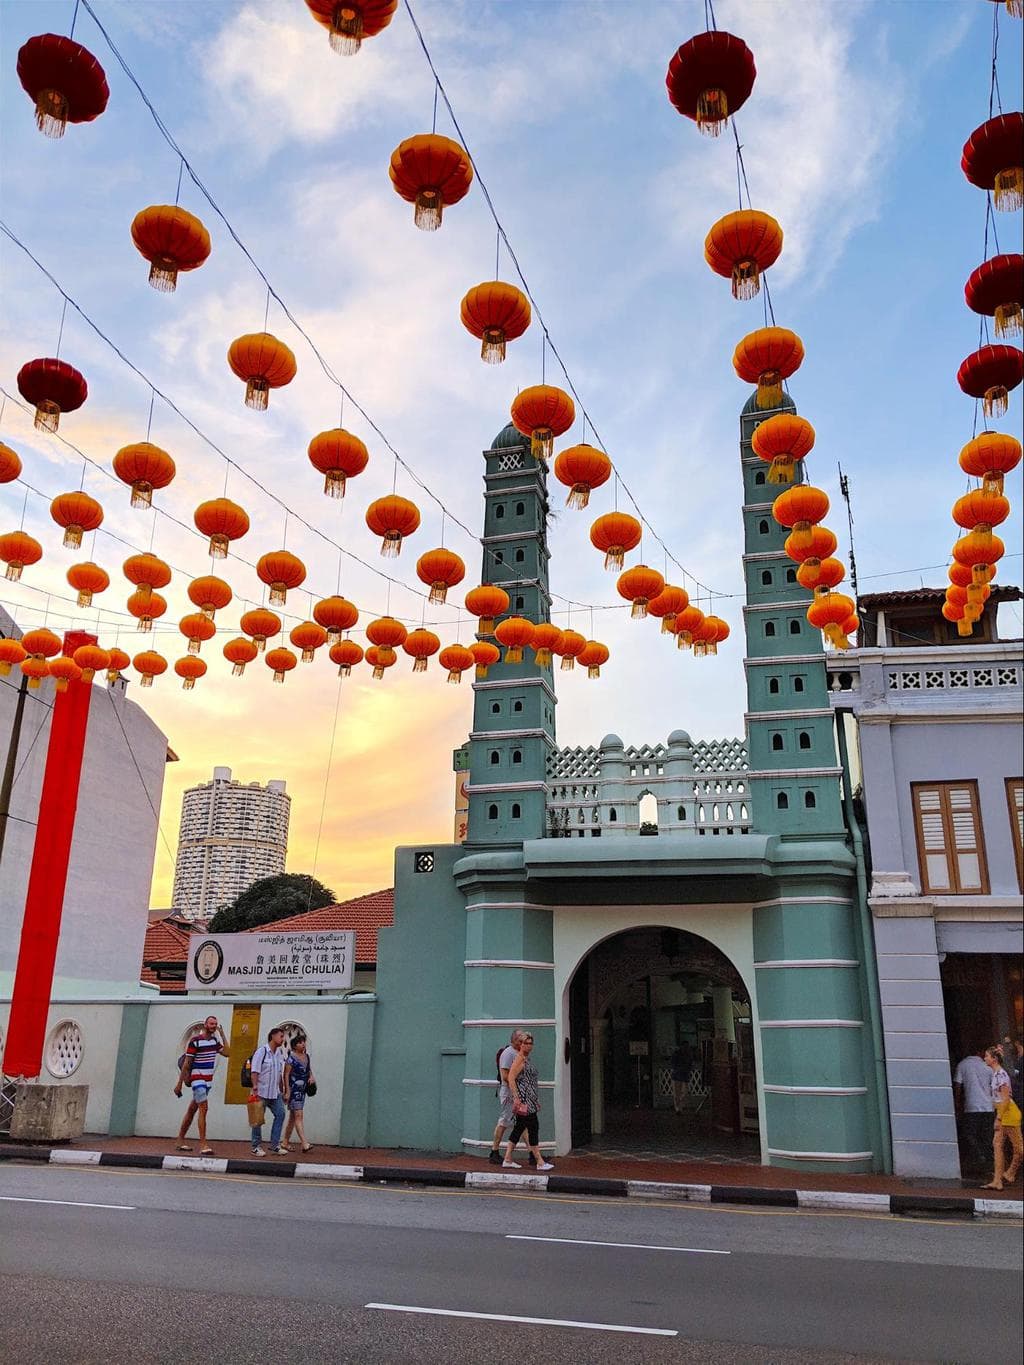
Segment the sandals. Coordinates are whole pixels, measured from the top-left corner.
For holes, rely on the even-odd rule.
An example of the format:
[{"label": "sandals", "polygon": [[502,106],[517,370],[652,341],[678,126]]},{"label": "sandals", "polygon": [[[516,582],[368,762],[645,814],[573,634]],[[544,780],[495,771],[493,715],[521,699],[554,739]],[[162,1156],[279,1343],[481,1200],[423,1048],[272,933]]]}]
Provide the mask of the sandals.
[{"label": "sandals", "polygon": [[314,1144],[307,1144],[302,1146],[301,1150],[303,1153],[307,1153],[313,1149]]},{"label": "sandals", "polygon": [[214,1149],[210,1147],[204,1147],[200,1149],[200,1156],[211,1156],[215,1155]]},{"label": "sandals", "polygon": [[177,1152],[192,1152],[192,1147],[187,1144],[178,1144],[176,1148]]}]

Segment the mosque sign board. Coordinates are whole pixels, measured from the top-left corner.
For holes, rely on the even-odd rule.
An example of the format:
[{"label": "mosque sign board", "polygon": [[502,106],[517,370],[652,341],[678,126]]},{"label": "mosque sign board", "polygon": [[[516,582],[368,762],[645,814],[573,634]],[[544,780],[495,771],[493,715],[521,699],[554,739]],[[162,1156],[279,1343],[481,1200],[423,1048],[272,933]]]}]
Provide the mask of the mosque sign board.
[{"label": "mosque sign board", "polygon": [[344,989],[352,986],[355,961],[355,931],[275,931],[191,935],[186,974],[186,987],[190,992],[219,991]]}]

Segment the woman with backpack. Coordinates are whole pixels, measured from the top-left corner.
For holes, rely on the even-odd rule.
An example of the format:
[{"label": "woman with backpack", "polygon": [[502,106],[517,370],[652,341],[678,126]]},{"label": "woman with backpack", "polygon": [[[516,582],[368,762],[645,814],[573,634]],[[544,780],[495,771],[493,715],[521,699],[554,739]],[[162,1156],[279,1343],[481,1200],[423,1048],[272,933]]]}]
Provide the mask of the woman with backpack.
[{"label": "woman with backpack", "polygon": [[284,1098],[289,1112],[283,1139],[284,1144],[288,1143],[294,1131],[300,1141],[302,1153],[310,1151],[313,1145],[307,1141],[304,1129],[304,1105],[307,1096],[316,1095],[316,1085],[307,1048],[306,1034],[300,1032],[291,1040],[291,1049],[284,1073]]},{"label": "woman with backpack", "polygon": [[509,1086],[512,1096],[515,1121],[505,1152],[503,1167],[519,1169],[520,1164],[512,1160],[516,1145],[523,1134],[527,1135],[530,1152],[535,1160],[537,1171],[549,1171],[554,1169],[552,1164],[544,1160],[539,1148],[539,1079],[537,1069],[531,1059],[534,1043],[533,1035],[526,1033],[522,1038],[517,1057],[508,1071]]}]

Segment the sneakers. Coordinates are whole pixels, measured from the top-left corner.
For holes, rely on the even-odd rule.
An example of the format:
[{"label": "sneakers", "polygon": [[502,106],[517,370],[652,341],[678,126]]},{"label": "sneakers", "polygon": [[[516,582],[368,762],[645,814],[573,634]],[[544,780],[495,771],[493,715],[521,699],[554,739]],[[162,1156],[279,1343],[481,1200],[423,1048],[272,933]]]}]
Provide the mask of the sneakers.
[{"label": "sneakers", "polygon": [[252,1148],[252,1155],[255,1157],[262,1157],[266,1155],[265,1151],[261,1146],[256,1146]]},{"label": "sneakers", "polygon": [[490,1164],[499,1165],[502,1163],[502,1157],[499,1149],[491,1149],[488,1155],[488,1160]]},{"label": "sneakers", "polygon": [[290,1148],[283,1145],[279,1145],[273,1149],[273,1154],[284,1155],[290,1154]]},{"label": "sneakers", "polygon": [[521,1169],[520,1163],[505,1160],[502,1163],[503,1168]]},{"label": "sneakers", "polygon": [[545,1161],[538,1164],[536,1168],[539,1171],[550,1171],[554,1169],[553,1164]]}]

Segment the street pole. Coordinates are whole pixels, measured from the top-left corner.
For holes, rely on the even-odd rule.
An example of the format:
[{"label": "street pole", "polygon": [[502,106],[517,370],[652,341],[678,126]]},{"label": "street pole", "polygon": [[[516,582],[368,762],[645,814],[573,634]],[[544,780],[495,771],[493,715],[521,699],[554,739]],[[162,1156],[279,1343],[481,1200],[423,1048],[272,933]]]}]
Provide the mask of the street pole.
[{"label": "street pole", "polygon": [[28,686],[28,678],[22,674],[15,709],[2,780],[0,778],[0,864],[2,860],[6,834],[19,745]]},{"label": "street pole", "polygon": [[[51,723],[20,942],[3,1062],[4,1076],[32,1079],[41,1075],[42,1058],[80,784],[92,685],[77,679],[56,694],[51,715]],[[96,644],[96,636],[75,630],[64,635],[64,653],[70,655],[84,644]]]}]

